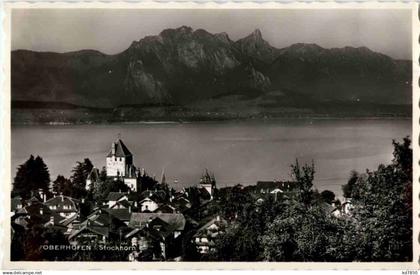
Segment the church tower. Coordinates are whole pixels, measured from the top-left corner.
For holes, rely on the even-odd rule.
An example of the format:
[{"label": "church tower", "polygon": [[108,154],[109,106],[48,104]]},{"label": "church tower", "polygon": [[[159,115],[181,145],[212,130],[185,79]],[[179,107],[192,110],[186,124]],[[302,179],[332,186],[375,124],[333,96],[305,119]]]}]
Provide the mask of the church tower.
[{"label": "church tower", "polygon": [[212,200],[214,195],[214,191],[216,187],[216,181],[214,175],[214,174],[210,176],[207,169],[206,170],[202,177],[201,178],[200,183],[201,187],[205,189],[210,195],[210,200]]}]

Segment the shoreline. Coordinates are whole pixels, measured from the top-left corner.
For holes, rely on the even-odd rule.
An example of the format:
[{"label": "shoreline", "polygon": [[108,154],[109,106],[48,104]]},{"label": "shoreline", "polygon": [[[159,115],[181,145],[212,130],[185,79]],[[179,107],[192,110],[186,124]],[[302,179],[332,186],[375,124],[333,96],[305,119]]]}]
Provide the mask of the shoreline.
[{"label": "shoreline", "polygon": [[11,122],[11,127],[22,126],[70,126],[93,125],[157,125],[180,124],[209,124],[213,123],[254,122],[264,122],[287,121],[311,121],[309,120],[322,121],[332,120],[336,121],[340,120],[344,121],[353,120],[359,120],[363,121],[372,120],[413,120],[412,116],[340,116],[310,116],[306,117],[302,116],[297,116],[295,117],[262,118],[249,118],[227,119],[192,120],[150,120],[128,121],[111,121],[89,122],[56,122],[52,121],[46,122],[25,122],[21,123]]}]

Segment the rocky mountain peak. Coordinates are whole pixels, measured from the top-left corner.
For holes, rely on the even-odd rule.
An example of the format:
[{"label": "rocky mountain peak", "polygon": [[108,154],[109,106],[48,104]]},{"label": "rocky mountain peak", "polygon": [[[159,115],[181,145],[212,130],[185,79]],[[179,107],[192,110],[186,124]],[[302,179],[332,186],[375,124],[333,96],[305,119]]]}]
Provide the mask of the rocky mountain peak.
[{"label": "rocky mountain peak", "polygon": [[256,60],[261,61],[265,63],[270,63],[277,57],[278,53],[278,49],[271,46],[268,42],[263,39],[260,29],[255,29],[252,33],[245,37],[235,42],[235,44],[239,50],[241,52],[245,55],[249,56]]},{"label": "rocky mountain peak", "polygon": [[249,35],[256,40],[263,40],[261,32],[259,29],[256,29]]},{"label": "rocky mountain peak", "polygon": [[355,97],[374,102],[410,102],[411,98],[411,69],[410,62],[396,62],[391,58],[363,47],[359,48],[349,47],[337,49],[325,49],[315,44],[298,43],[279,50],[263,39],[261,31],[257,29],[247,36],[233,43],[225,32],[213,34],[201,29],[194,30],[187,26],[163,30],[159,35],[147,36],[133,43],[127,50],[119,54],[110,56],[94,51],[83,51],[63,54],[22,51],[12,51],[12,100],[40,101],[53,100],[80,105],[103,106],[117,106],[121,104],[168,103],[185,104],[198,100],[206,100],[222,94],[250,94],[259,96],[271,90],[288,90],[288,96],[293,97],[295,93],[309,95],[324,100],[346,99]]}]

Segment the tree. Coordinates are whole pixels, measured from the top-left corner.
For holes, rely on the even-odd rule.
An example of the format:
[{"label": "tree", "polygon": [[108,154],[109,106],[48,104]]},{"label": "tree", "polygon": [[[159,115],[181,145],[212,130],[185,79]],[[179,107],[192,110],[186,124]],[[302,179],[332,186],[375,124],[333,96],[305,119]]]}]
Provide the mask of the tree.
[{"label": "tree", "polygon": [[311,198],[312,196],[312,189],[315,171],[315,169],[313,161],[312,161],[311,165],[305,164],[305,165],[301,167],[297,159],[294,165],[291,165],[292,171],[292,179],[298,184],[300,195],[300,200],[307,206],[309,206],[312,200]]},{"label": "tree", "polygon": [[73,191],[72,188],[72,184],[70,180],[61,175],[58,175],[56,179],[53,183],[53,192],[57,194],[63,194],[61,195],[71,196]]},{"label": "tree", "polygon": [[102,203],[106,198],[110,192],[126,192],[130,189],[129,188],[121,179],[106,178],[105,181],[99,181],[95,186],[92,192],[92,196],[94,200],[98,203]]},{"label": "tree", "polygon": [[34,178],[34,182],[35,186],[33,186],[33,190],[41,189],[45,192],[43,193],[47,193],[49,192],[50,176],[48,168],[41,157],[37,156],[35,159],[34,164],[34,168],[35,172],[33,176]]},{"label": "tree", "polygon": [[353,207],[352,214],[357,223],[357,259],[367,261],[411,261],[412,257],[412,217],[411,196],[408,190],[412,190],[412,150],[410,147],[411,141],[406,137],[402,143],[393,141],[394,149],[394,157],[390,165],[380,165],[376,171],[369,171],[364,175],[360,176],[354,186],[352,193],[352,203]]},{"label": "tree", "polygon": [[86,180],[93,167],[92,163],[91,162],[88,158],[85,158],[83,162],[77,162],[76,166],[73,168],[72,173],[71,179],[73,187],[73,197],[78,198],[80,198],[86,196]]},{"label": "tree", "polygon": [[335,199],[335,195],[332,191],[328,190],[325,190],[321,192],[321,197],[322,201],[326,203],[331,204],[333,203]]},{"label": "tree", "polygon": [[47,165],[44,162],[41,157],[37,156],[35,159],[32,154],[26,162],[19,166],[18,170],[14,179],[13,186],[12,195],[19,195],[23,198],[30,198],[31,192],[41,190],[46,194],[49,192],[50,177]]},{"label": "tree", "polygon": [[101,181],[105,181],[107,178],[107,172],[105,167],[102,167],[101,172],[100,170],[99,180]]},{"label": "tree", "polygon": [[138,177],[137,184],[138,185],[137,190],[139,190],[139,194],[140,193],[146,190],[153,190],[156,188],[157,182],[154,178],[149,176],[145,173]]},{"label": "tree", "polygon": [[347,184],[342,186],[343,196],[346,198],[351,198],[352,196],[353,189],[359,177],[359,175],[357,171],[352,170],[350,174],[350,177],[347,183]]}]

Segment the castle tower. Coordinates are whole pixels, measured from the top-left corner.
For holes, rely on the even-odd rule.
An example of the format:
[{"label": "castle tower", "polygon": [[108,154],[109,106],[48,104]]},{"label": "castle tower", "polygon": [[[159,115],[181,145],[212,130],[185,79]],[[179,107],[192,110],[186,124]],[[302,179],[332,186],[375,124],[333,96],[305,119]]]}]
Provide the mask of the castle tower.
[{"label": "castle tower", "polygon": [[107,176],[114,177],[120,176],[121,177],[129,176],[129,172],[133,165],[133,157],[131,153],[122,141],[121,139],[117,139],[116,141],[112,143],[111,147],[111,151],[109,153],[106,158],[106,166]]}]

